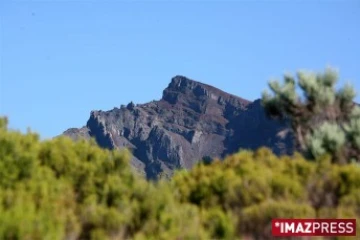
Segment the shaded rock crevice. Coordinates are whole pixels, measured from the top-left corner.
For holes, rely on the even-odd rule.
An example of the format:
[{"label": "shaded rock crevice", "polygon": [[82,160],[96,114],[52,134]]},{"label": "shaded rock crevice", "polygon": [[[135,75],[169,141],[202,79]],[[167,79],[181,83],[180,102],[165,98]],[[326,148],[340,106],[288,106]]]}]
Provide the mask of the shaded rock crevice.
[{"label": "shaded rock crevice", "polygon": [[90,117],[87,123],[87,128],[89,129],[90,137],[96,138],[95,139],[99,146],[105,148],[110,149],[114,149],[115,145],[113,140],[109,131],[107,131],[105,124],[105,120],[102,120],[98,113],[99,112],[94,111],[90,113]]}]

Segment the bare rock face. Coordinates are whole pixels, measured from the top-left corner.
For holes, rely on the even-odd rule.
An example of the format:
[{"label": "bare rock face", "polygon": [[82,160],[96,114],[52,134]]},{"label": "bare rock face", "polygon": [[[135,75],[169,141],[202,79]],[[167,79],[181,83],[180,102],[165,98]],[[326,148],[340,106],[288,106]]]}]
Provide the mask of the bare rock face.
[{"label": "bare rock face", "polygon": [[259,100],[252,102],[224,92],[211,86],[194,81],[182,76],[173,77],[170,84],[163,92],[163,96],[161,100],[140,105],[130,104],[108,111],[92,111],[86,126],[79,129],[72,128],[62,133],[74,139],[85,138],[94,138],[101,147],[113,149],[129,148],[133,154],[132,164],[136,168],[145,172],[148,178],[154,178],[161,172],[170,173],[179,168],[190,168],[203,158],[210,158],[223,157],[228,154],[234,153],[240,149],[255,149],[262,146],[270,147],[276,154],[288,154],[292,152],[292,134],[285,134],[288,128],[285,122],[281,123],[273,121],[267,118]]}]

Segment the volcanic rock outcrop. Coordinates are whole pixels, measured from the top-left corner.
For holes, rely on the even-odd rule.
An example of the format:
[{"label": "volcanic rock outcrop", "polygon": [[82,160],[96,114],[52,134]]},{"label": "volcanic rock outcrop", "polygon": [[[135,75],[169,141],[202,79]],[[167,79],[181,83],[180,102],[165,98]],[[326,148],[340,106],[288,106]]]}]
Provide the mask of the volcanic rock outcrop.
[{"label": "volcanic rock outcrop", "polygon": [[62,133],[74,139],[85,138],[94,138],[100,147],[111,149],[129,148],[133,154],[132,165],[137,169],[144,172],[148,178],[154,178],[161,172],[170,173],[179,168],[190,168],[196,163],[204,158],[209,159],[220,157],[233,153],[241,149],[256,149],[262,146],[269,147],[277,154],[290,154],[293,149],[291,134],[286,134],[288,130],[287,125],[283,122],[274,121],[267,118],[259,100],[252,102],[222,91],[216,88],[187,78],[183,76],[175,76],[164,91],[161,100],[138,105],[131,102],[127,105],[107,111],[92,111],[86,125],[80,129],[72,128]]}]

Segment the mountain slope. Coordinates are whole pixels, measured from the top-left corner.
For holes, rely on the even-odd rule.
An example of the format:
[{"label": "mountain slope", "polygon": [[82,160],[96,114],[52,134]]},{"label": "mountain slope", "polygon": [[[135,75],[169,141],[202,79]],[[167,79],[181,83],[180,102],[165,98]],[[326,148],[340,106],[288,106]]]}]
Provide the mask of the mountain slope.
[{"label": "mountain slope", "polygon": [[255,149],[261,146],[266,146],[272,149],[276,154],[287,154],[292,152],[292,135],[286,134],[287,128],[285,123],[280,123],[267,119],[259,100],[252,102],[227,93],[208,85],[194,81],[182,76],[175,76],[164,92],[161,100],[139,105],[129,104],[120,108],[115,108],[109,111],[92,111],[86,126],[78,129],[74,128],[68,129],[63,134],[75,139],[93,137],[101,147],[112,149],[120,149],[126,147],[132,150],[134,156],[132,162],[133,166],[138,169],[143,169],[146,173],[147,177],[152,178],[162,171],[170,173],[177,168],[190,168],[197,162],[205,157],[209,158],[221,157],[239,150],[238,148]]}]

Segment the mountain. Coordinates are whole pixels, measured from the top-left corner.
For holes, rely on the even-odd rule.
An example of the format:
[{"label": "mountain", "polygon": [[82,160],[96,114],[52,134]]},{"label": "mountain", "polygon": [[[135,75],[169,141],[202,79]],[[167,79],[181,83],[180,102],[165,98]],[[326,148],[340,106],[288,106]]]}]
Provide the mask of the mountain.
[{"label": "mountain", "polygon": [[288,130],[286,123],[272,120],[267,118],[259,100],[249,101],[222,91],[216,88],[190,79],[183,76],[175,76],[164,91],[161,100],[138,105],[132,103],[107,111],[92,111],[86,125],[81,128],[72,128],[62,133],[74,139],[85,138],[94,138],[101,147],[113,149],[129,148],[133,154],[132,164],[136,169],[145,173],[148,178],[154,178],[161,172],[170,173],[179,168],[190,168],[200,160],[221,157],[235,152],[240,149],[254,149],[264,146],[271,148],[277,154],[291,154],[293,147],[291,134],[287,134]]}]

